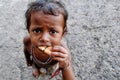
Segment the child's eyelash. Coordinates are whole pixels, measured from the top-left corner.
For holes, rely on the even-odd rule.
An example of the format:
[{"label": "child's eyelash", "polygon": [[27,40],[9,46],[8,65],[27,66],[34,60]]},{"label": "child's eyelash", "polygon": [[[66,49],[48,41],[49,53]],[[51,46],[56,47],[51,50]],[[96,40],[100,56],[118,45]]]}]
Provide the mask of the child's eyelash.
[{"label": "child's eyelash", "polygon": [[57,33],[57,31],[53,29],[52,30],[51,28],[50,33],[55,34],[53,33]]},{"label": "child's eyelash", "polygon": [[39,28],[34,28],[36,29],[31,30],[36,33],[40,33],[42,30]]}]

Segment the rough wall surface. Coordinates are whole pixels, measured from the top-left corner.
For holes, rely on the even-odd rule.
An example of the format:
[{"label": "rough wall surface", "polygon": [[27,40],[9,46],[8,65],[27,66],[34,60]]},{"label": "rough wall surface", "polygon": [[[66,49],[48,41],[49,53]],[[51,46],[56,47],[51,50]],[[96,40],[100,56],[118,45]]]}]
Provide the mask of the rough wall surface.
[{"label": "rough wall surface", "polygon": [[[65,37],[68,43],[69,48],[70,48],[73,59],[73,66],[74,70],[77,80],[120,80],[120,0],[60,0],[64,2],[67,8],[69,13],[68,26],[68,33]],[[33,77],[32,76],[31,68],[26,67],[23,51],[23,46],[22,42],[23,36],[27,34],[27,31],[25,30],[24,19],[24,14],[27,7],[27,5],[31,0],[0,0],[0,53],[0,80],[48,80],[47,76],[46,79],[41,79],[39,78],[37,79]],[[57,80],[57,78],[52,79]]]}]

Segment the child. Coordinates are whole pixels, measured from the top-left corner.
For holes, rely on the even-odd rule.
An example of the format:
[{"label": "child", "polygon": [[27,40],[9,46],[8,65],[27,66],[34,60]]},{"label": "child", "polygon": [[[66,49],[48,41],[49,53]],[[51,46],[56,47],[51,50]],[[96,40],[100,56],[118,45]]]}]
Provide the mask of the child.
[{"label": "child", "polygon": [[[25,14],[26,20],[26,27],[29,33],[29,35],[24,37],[23,44],[24,42],[24,52],[26,60],[28,66],[32,66],[33,70],[33,74],[35,77],[40,75],[42,73],[48,73],[50,69],[56,65],[59,65],[55,67],[59,67],[54,73],[53,72],[51,78],[59,73],[60,69],[62,72],[62,79],[65,80],[75,80],[75,77],[72,70],[71,60],[71,56],[69,51],[66,45],[63,43],[62,38],[65,34],[67,30],[66,23],[68,15],[67,11],[61,3],[57,1],[44,1],[46,0],[39,1],[41,0],[33,2],[32,2],[27,10]],[[48,47],[52,47],[51,54],[49,55],[43,53],[46,48]],[[43,52],[39,50],[39,46],[47,46],[43,51]]]}]

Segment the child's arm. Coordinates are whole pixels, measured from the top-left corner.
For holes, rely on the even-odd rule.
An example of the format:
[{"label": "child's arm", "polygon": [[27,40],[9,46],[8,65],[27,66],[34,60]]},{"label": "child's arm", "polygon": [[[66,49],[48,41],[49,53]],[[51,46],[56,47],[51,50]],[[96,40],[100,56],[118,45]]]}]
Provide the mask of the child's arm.
[{"label": "child's arm", "polygon": [[53,49],[52,55],[54,60],[58,61],[59,63],[59,65],[62,71],[62,74],[63,80],[75,80],[75,76],[72,69],[71,56],[69,50],[66,45],[62,43],[62,46],[54,46]]},{"label": "child's arm", "polygon": [[63,80],[75,80],[75,75],[73,73],[72,66],[70,64],[69,67],[68,67],[64,70],[62,70],[62,74]]},{"label": "child's arm", "polygon": [[32,65],[32,61],[30,57],[31,55],[29,51],[28,50],[30,46],[31,42],[30,44],[30,37],[29,36],[25,36],[23,40],[24,48],[24,53],[26,61],[27,66],[31,66]]},{"label": "child's arm", "polygon": [[30,54],[24,46],[24,53],[26,61],[27,66],[31,66],[32,64],[32,60],[30,58]]}]

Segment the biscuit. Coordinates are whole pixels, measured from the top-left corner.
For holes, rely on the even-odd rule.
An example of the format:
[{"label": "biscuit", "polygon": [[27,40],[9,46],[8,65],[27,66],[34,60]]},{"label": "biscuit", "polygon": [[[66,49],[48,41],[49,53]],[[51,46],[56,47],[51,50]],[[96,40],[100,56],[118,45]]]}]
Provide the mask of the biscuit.
[{"label": "biscuit", "polygon": [[49,55],[51,55],[51,53],[52,47],[48,46],[40,46],[38,47],[40,51],[41,50],[44,54],[45,53]]}]

